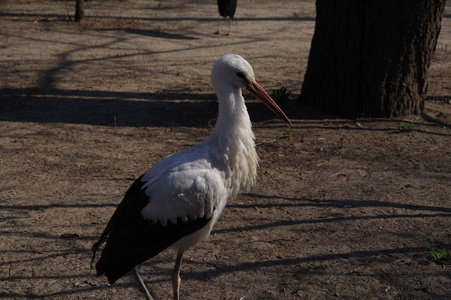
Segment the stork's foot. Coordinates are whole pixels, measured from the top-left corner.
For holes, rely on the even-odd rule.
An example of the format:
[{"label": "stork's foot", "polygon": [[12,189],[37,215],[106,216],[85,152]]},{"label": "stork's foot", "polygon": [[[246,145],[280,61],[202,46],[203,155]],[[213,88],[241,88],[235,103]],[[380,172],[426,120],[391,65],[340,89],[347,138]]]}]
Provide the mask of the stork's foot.
[{"label": "stork's foot", "polygon": [[235,35],[230,32],[226,33],[221,33],[218,31],[214,32],[213,34],[225,36],[232,36]]}]

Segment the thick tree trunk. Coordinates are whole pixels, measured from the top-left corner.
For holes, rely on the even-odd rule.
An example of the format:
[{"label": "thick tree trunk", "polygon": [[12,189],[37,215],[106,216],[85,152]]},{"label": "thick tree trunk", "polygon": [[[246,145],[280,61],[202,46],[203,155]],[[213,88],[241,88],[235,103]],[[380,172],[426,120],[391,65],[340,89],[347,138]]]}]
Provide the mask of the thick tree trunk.
[{"label": "thick tree trunk", "polygon": [[84,0],[76,0],[76,8],[75,15],[74,17],[76,22],[80,22],[83,18],[84,20]]},{"label": "thick tree trunk", "polygon": [[317,12],[316,25],[309,56],[309,60],[300,98],[301,102],[306,105],[351,116],[390,117],[411,114],[419,114],[422,110],[427,89],[426,74],[437,42],[444,10],[445,0],[345,0],[341,1],[317,0],[316,4]]}]

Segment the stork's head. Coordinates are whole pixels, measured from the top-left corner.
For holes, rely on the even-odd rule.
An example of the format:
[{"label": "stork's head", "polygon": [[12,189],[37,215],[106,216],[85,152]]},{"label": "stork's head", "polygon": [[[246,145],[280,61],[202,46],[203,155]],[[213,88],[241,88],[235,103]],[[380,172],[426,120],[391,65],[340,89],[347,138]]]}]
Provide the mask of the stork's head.
[{"label": "stork's head", "polygon": [[215,64],[212,70],[211,77],[212,85],[217,92],[223,88],[221,87],[232,87],[236,89],[246,89],[261,101],[278,116],[291,126],[291,122],[284,113],[274,101],[256,81],[252,67],[245,59],[238,55],[234,54],[226,54],[219,59]]},{"label": "stork's head", "polygon": [[247,85],[255,80],[254,72],[251,66],[245,59],[238,55],[234,54],[226,54],[217,61],[214,66],[211,75],[211,79],[214,86],[217,83],[226,82],[237,88],[246,89]]}]

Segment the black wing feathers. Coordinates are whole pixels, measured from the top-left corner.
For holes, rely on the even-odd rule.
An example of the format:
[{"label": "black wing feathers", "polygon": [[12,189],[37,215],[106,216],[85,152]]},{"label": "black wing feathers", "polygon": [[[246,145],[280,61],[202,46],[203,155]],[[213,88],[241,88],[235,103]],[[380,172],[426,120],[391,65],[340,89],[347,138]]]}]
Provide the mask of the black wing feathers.
[{"label": "black wing feathers", "polygon": [[235,13],[237,4],[237,0],[217,0],[219,14],[223,17],[227,17],[228,16],[231,18],[233,18]]},{"label": "black wing feathers", "polygon": [[156,255],[183,237],[192,233],[204,227],[211,220],[206,218],[198,218],[194,220],[189,219],[186,223],[179,219],[175,225],[170,222],[164,227],[160,223],[154,224],[149,222],[142,217],[141,210],[149,203],[149,199],[142,189],[143,183],[140,176],[132,185],[127,192],[124,198],[117,208],[100,238],[98,242],[92,246],[93,256],[92,260],[94,261],[96,252],[101,244],[106,241],[106,244],[96,265],[97,275],[106,274],[110,283],[114,283],[118,279],[122,277],[134,267]]}]

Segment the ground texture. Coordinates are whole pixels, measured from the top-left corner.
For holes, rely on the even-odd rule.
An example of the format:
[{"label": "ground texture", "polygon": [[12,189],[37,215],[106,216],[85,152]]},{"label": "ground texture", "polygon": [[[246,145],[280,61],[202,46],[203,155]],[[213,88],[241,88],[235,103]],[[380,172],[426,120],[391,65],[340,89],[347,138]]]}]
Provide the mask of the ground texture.
[{"label": "ground texture", "polygon": [[[35,298],[58,299],[136,299],[142,296],[131,276],[126,276],[110,287],[104,277],[97,278],[90,266],[90,249],[132,181],[165,155],[198,143],[208,136],[215,121],[217,105],[208,80],[212,64],[225,53],[240,53],[253,65],[258,82],[269,91],[285,86],[296,99],[302,86],[315,20],[314,1],[239,1],[231,36],[217,35],[217,10],[215,1],[92,0],[86,3],[86,18],[80,25],[70,21],[74,1],[3,0],[0,4],[0,233],[0,297],[7,299]],[[350,120],[323,114],[298,106],[293,99],[279,103],[294,123],[290,131],[262,105],[249,97],[248,108],[252,118],[261,160],[257,185],[247,194],[240,196],[227,207],[208,241],[187,252],[183,263],[181,297],[187,299],[451,299],[451,263],[435,263],[428,259],[430,245],[451,250],[451,7],[447,4],[442,31],[429,75],[429,97],[423,115],[396,119],[368,119]],[[139,267],[151,291],[159,299],[171,299],[170,276],[174,254],[167,251]],[[225,20],[220,30],[227,31]]]}]

